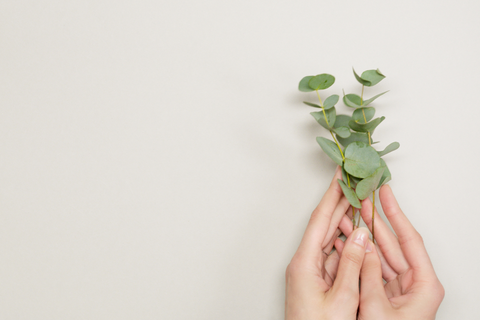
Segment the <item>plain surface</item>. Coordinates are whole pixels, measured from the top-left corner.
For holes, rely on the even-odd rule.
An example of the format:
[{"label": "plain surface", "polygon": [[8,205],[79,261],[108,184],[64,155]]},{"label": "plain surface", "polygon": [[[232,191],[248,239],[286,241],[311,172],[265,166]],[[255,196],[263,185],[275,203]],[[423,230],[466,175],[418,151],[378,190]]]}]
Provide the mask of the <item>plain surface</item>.
[{"label": "plain surface", "polygon": [[[297,92],[298,82],[303,76],[327,72],[336,75],[336,84],[322,94],[360,91],[351,71],[379,68],[388,78],[365,92],[366,97],[390,89],[376,104],[377,114],[387,116],[374,135],[381,149],[393,140],[401,143],[400,149],[385,158],[393,174],[392,187],[404,211],[423,236],[431,258],[447,293],[436,319],[477,319],[480,252],[478,248],[479,141],[480,33],[479,1],[104,1],[39,1],[3,0],[0,5],[0,319],[156,319],[197,320],[283,319],[284,271],[298,245],[310,214],[329,184],[335,165],[318,147],[314,137],[327,135],[308,113],[314,110],[300,103],[304,100],[315,101],[315,95]],[[350,112],[340,103],[338,113]]]}]

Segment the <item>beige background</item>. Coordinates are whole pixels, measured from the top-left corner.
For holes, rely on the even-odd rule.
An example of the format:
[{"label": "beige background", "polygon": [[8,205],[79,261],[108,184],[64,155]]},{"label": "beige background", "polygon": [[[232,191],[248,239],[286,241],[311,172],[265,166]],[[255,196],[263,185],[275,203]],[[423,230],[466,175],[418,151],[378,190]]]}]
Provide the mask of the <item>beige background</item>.
[{"label": "beige background", "polygon": [[[300,102],[315,97],[297,91],[298,81],[307,74],[334,73],[338,82],[324,94],[359,91],[351,71],[378,68],[388,77],[377,86],[366,91],[367,98],[385,90],[392,90],[375,104],[378,114],[387,118],[375,133],[381,149],[393,140],[401,142],[401,148],[385,158],[393,174],[391,185],[406,213],[423,236],[436,269],[447,293],[437,319],[478,319],[479,249],[479,153],[480,23],[478,19],[479,5],[476,1],[124,1],[103,0],[43,1],[3,0],[0,5],[0,319],[154,319],[197,320],[283,319],[284,271],[299,242],[311,212],[323,194],[333,174],[334,165],[316,144],[315,136],[327,136],[308,113],[314,111]],[[340,103],[339,112],[350,111]]]}]

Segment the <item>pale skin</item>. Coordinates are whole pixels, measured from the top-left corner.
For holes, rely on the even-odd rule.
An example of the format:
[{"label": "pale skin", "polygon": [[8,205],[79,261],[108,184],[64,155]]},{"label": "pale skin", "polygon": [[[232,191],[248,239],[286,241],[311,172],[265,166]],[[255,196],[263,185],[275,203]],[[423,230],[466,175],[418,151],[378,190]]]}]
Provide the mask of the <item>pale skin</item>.
[{"label": "pale skin", "polygon": [[[358,319],[366,320],[391,320],[416,319],[427,320],[434,319],[438,308],[444,296],[444,290],[435,273],[421,237],[408,220],[400,208],[389,186],[383,186],[379,192],[381,205],[397,236],[388,227],[375,212],[375,231],[376,247],[368,238],[368,229],[360,228],[352,232],[352,225],[348,201],[344,197],[337,181],[342,174],[337,170],[329,188],[313,213],[299,247],[287,268],[286,275],[286,293],[285,320],[335,319]],[[362,217],[369,228],[371,228],[371,201],[367,199],[362,202]],[[341,230],[348,237],[345,243],[338,239]],[[329,254],[334,244],[337,250]]]}]

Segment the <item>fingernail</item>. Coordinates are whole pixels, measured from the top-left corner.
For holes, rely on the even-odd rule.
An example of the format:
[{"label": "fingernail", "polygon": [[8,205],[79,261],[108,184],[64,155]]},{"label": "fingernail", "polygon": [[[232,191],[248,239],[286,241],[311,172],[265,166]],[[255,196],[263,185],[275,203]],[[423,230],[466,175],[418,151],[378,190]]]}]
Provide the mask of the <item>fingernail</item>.
[{"label": "fingernail", "polygon": [[354,242],[360,245],[360,246],[365,247],[368,238],[368,234],[366,232],[362,232],[361,229],[358,229],[356,236],[355,234]]},{"label": "fingernail", "polygon": [[369,240],[367,243],[366,252],[368,253],[373,251],[372,246],[373,245],[371,241]]}]

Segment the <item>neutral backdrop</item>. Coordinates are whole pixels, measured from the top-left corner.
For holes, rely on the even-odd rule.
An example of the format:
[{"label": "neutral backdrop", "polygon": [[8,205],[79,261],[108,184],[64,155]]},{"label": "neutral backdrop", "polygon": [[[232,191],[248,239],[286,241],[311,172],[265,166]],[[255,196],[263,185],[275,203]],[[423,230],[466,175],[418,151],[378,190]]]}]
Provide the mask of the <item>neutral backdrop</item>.
[{"label": "neutral backdrop", "polygon": [[[387,117],[375,133],[379,149],[394,141],[400,141],[400,149],[385,157],[394,178],[390,183],[404,211],[423,237],[438,275],[447,292],[437,319],[477,319],[480,281],[479,140],[480,37],[479,2],[462,0],[407,1],[239,1],[47,0],[43,1],[3,0],[0,4],[0,319],[154,319],[197,320],[283,319],[284,272],[300,240],[311,213],[330,183],[336,165],[319,148],[314,138],[328,135],[312,118],[302,100],[315,101],[315,94],[297,92],[298,82],[303,76],[330,72],[338,80],[324,95],[359,92],[360,86],[353,77],[352,66],[359,71],[378,68],[388,77],[375,87],[366,89],[365,97],[387,90],[391,91],[376,102],[377,114]],[[340,102],[338,113],[351,112]]]}]

